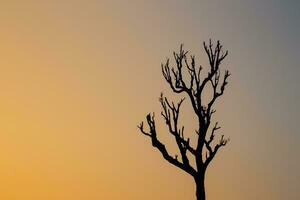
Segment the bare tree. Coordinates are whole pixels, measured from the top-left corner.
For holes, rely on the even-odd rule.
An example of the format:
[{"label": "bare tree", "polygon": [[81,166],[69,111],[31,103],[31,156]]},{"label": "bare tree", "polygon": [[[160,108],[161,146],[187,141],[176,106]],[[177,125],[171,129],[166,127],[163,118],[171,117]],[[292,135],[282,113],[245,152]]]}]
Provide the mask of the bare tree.
[{"label": "bare tree", "polygon": [[[180,155],[179,159],[177,155],[173,156],[169,153],[165,145],[157,138],[157,131],[155,123],[154,114],[148,114],[146,118],[149,130],[145,130],[143,121],[138,127],[142,133],[150,138],[153,146],[159,150],[165,160],[192,176],[195,181],[196,187],[196,194],[197,200],[205,200],[205,173],[207,168],[221,147],[225,146],[229,140],[224,138],[224,134],[219,137],[215,137],[216,131],[220,128],[217,122],[211,125],[212,117],[216,111],[213,107],[216,101],[224,92],[230,74],[228,70],[224,72],[221,79],[221,72],[220,68],[222,61],[228,56],[228,51],[223,52],[223,48],[218,40],[215,46],[210,39],[208,46],[204,41],[203,46],[208,57],[210,68],[208,74],[202,79],[202,66],[196,67],[195,58],[193,55],[188,58],[188,51],[183,50],[183,46],[181,45],[179,53],[173,52],[176,63],[176,67],[170,67],[169,58],[165,63],[161,65],[162,69],[162,73],[166,81],[174,93],[185,94],[187,95],[197,119],[197,128],[195,132],[196,145],[191,145],[190,138],[184,137],[184,126],[179,127],[178,122],[180,110],[184,97],[177,103],[172,102],[162,95],[159,100],[162,107],[161,115],[164,119],[170,133],[175,139]],[[208,101],[204,102],[203,97],[206,86],[212,90],[212,97]],[[191,164],[190,159],[195,159],[195,164]],[[184,74],[185,71],[189,73]]]}]

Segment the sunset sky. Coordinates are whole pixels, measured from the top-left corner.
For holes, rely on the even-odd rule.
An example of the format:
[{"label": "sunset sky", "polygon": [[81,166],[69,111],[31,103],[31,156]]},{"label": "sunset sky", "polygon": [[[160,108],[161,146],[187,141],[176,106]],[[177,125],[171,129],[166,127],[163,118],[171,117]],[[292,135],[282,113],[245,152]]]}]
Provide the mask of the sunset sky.
[{"label": "sunset sky", "polygon": [[[165,92],[171,99],[179,97],[171,93],[161,74],[160,64],[184,43],[184,48],[195,54],[197,63],[207,67],[207,59],[204,54],[202,42],[209,39],[220,40],[229,53],[222,66],[232,72],[227,89],[216,107],[216,119],[222,127],[219,131],[232,139],[229,144],[219,152],[209,169],[206,178],[207,200],[300,200],[300,135],[299,131],[300,97],[300,68],[299,64],[300,52],[300,1],[294,0],[144,0],[107,0],[65,1],[1,0],[0,5],[0,155],[0,200],[195,200],[195,187],[192,178],[166,162],[158,151],[153,149],[151,142],[138,131],[137,126],[147,113],[155,111],[159,130],[159,137],[172,144],[164,128],[164,122],[159,115],[160,107],[158,100],[160,92]],[[187,112],[185,119],[187,128],[194,130],[192,113]],[[190,104],[184,102],[188,112]]]}]

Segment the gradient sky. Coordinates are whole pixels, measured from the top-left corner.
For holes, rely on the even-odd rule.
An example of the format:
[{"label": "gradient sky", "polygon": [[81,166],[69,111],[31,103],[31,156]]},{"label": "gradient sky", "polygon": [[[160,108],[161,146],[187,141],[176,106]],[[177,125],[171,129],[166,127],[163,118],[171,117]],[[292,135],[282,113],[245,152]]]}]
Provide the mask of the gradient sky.
[{"label": "gradient sky", "polygon": [[[230,144],[220,152],[208,170],[206,182],[208,200],[265,200],[300,199],[299,185],[300,173],[300,136],[298,127],[300,110],[299,69],[300,2],[296,0],[213,0],[163,0],[143,1],[139,0],[75,1],[28,1],[1,0],[0,5],[0,108],[1,112],[0,119],[0,199],[7,200],[104,200],[194,199],[195,189],[191,178],[162,159],[160,153],[152,148],[149,140],[139,133],[136,126],[148,112],[160,110],[158,99],[161,91],[171,95],[161,74],[160,63],[172,56],[172,51],[177,50],[181,42],[196,56],[197,62],[205,65],[207,61],[201,43],[209,38],[221,40],[230,53],[223,65],[232,72],[229,86],[217,107],[217,119],[222,126],[223,134],[231,138]],[[172,140],[161,128],[159,134],[168,143]],[[186,114],[188,128],[193,129],[191,115]],[[157,115],[158,122],[163,128],[163,122]]]}]

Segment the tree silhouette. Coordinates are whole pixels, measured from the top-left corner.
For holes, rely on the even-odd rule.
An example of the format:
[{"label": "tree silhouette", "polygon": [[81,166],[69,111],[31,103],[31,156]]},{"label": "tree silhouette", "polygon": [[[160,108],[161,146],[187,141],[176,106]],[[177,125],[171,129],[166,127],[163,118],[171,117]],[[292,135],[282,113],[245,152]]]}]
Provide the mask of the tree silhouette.
[{"label": "tree silhouette", "polygon": [[[154,116],[154,113],[146,115],[146,119],[149,129],[147,132],[144,128],[144,124],[142,121],[138,127],[142,133],[150,138],[153,146],[159,150],[165,160],[192,176],[196,185],[196,194],[197,200],[205,200],[205,173],[207,168],[221,147],[225,146],[229,140],[222,135],[217,139],[215,136],[217,130],[220,129],[217,122],[211,126],[212,116],[216,111],[213,107],[216,101],[224,92],[230,74],[228,70],[224,72],[220,80],[221,72],[220,68],[222,61],[228,56],[228,51],[223,52],[223,48],[218,40],[215,46],[210,39],[209,44],[203,43],[204,49],[208,57],[210,69],[208,69],[208,74],[202,79],[202,66],[196,67],[194,55],[188,58],[188,51],[183,50],[183,45],[181,45],[179,53],[173,52],[176,63],[176,67],[170,67],[169,58],[165,63],[161,65],[163,75],[166,81],[174,93],[185,94],[187,95],[197,119],[197,128],[195,132],[195,147],[191,144],[190,139],[184,136],[184,126],[178,127],[178,120],[181,106],[185,98],[182,98],[178,103],[170,102],[162,93],[159,99],[162,109],[161,115],[164,119],[170,133],[175,139],[180,154],[180,158],[176,155],[173,157],[168,151],[165,145],[158,139]],[[210,88],[212,95],[208,101],[204,101],[204,88]],[[195,159],[195,164],[191,164],[190,161],[191,158]]]}]

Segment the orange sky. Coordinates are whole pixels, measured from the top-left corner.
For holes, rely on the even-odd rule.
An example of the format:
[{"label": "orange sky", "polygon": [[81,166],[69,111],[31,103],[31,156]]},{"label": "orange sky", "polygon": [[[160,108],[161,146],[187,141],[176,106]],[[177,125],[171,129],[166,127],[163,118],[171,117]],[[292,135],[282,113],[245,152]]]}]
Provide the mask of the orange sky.
[{"label": "orange sky", "polygon": [[[300,96],[295,74],[300,70],[295,68],[297,53],[293,52],[300,40],[294,34],[300,31],[284,22],[296,20],[292,6],[284,6],[277,2],[269,6],[266,1],[252,3],[234,0],[211,2],[207,1],[150,1],[146,2],[134,0],[130,4],[123,1],[38,1],[1,1],[0,6],[0,92],[0,136],[0,189],[0,199],[7,200],[103,200],[194,199],[195,190],[192,179],[163,160],[158,152],[152,148],[149,140],[140,134],[136,126],[151,111],[159,112],[158,98],[161,90],[170,95],[161,75],[160,65],[183,42],[188,50],[196,54],[197,61],[206,64],[201,43],[211,37],[221,40],[230,53],[224,64],[233,74],[227,91],[217,106],[218,112],[216,116],[221,125],[223,133],[231,138],[229,145],[221,151],[209,168],[206,181],[208,199],[238,200],[263,199],[299,199],[298,181],[300,168],[297,122],[299,111],[298,101]],[[164,133],[163,122],[157,115],[161,137],[169,144],[171,139]],[[190,114],[186,114],[187,128],[194,129]],[[270,16],[263,13],[265,7],[270,9]],[[290,38],[298,39],[292,42]]]}]

